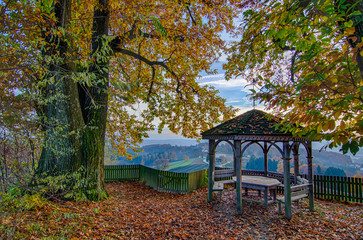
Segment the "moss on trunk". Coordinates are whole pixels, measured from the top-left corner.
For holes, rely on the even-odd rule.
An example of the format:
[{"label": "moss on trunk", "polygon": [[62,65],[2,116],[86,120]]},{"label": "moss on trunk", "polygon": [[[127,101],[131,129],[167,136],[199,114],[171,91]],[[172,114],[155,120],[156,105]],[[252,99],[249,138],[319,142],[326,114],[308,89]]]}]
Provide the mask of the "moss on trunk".
[{"label": "moss on trunk", "polygon": [[[53,29],[48,29],[43,34],[46,45],[42,53],[45,59],[53,58],[54,62],[47,65],[49,72],[44,78],[45,85],[42,89],[41,116],[44,121],[44,144],[36,173],[39,178],[66,176],[58,179],[61,192],[81,191],[88,199],[98,200],[106,196],[103,168],[104,162],[104,152],[108,94],[108,73],[99,69],[107,69],[109,62],[103,57],[99,58],[95,57],[94,63],[86,71],[93,72],[96,77],[93,81],[96,85],[90,86],[83,85],[76,79],[72,79],[71,73],[75,71],[75,64],[67,58],[67,53],[72,53],[72,43],[67,34],[63,37],[51,34]],[[108,0],[100,0],[95,10],[94,15],[92,43],[92,54],[96,55],[108,53],[102,47],[103,36],[107,36],[108,26]],[[71,0],[61,0],[54,3],[54,10],[57,20],[56,27],[66,29],[71,18]]]}]

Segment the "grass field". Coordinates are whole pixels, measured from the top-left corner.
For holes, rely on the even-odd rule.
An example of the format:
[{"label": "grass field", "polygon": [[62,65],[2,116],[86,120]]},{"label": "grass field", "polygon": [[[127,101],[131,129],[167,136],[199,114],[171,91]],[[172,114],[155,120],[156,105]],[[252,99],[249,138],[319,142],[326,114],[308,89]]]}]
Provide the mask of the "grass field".
[{"label": "grass field", "polygon": [[192,163],[196,160],[198,159],[196,158],[192,158],[194,159],[191,159],[187,161],[179,161],[172,163],[171,163],[170,167],[169,167],[165,170],[169,170],[177,168],[186,166]]}]

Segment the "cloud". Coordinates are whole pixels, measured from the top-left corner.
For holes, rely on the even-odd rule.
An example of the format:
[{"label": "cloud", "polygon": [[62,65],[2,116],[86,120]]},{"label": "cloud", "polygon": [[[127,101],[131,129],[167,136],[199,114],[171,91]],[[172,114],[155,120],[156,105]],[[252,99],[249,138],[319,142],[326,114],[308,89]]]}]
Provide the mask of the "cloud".
[{"label": "cloud", "polygon": [[249,84],[248,83],[245,79],[241,78],[232,79],[228,80],[228,81],[224,79],[224,74],[219,74],[217,75],[216,75],[201,77],[198,81],[200,85],[210,85],[214,86],[218,89],[223,88],[233,88],[238,87],[242,89],[245,89],[245,86]]}]

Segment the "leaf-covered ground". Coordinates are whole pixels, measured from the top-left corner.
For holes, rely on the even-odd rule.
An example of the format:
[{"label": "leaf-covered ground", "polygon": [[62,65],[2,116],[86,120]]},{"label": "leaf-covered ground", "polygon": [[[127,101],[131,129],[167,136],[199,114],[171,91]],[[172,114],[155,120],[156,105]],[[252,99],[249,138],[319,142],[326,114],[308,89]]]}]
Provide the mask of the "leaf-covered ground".
[{"label": "leaf-covered ground", "polygon": [[0,220],[0,235],[4,238],[11,236],[16,239],[360,239],[363,235],[363,205],[315,200],[315,212],[310,212],[306,201],[300,202],[299,206],[293,205],[293,217],[290,221],[277,214],[277,204],[265,207],[255,203],[243,202],[243,215],[236,214],[235,193],[234,189],[227,189],[223,192],[222,199],[217,194],[212,203],[206,203],[207,189],[203,188],[186,195],[180,195],[158,192],[138,182],[118,182],[106,184],[110,195],[109,199],[99,202],[48,202],[43,206],[37,209],[11,214]]}]

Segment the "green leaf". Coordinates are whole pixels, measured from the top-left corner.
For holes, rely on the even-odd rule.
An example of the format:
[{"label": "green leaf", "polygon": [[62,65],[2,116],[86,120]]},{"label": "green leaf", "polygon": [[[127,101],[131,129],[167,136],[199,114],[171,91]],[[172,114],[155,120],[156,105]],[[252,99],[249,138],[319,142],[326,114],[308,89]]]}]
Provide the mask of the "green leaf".
[{"label": "green leaf", "polygon": [[349,153],[348,152],[350,147],[350,143],[349,142],[344,144],[343,144],[342,148],[339,150],[343,152],[343,154]]},{"label": "green leaf", "polygon": [[354,156],[359,150],[359,145],[357,141],[352,140],[350,146],[350,151]]},{"label": "green leaf", "polygon": [[354,96],[352,95],[347,95],[345,98],[348,100],[353,100]]},{"label": "green leaf", "polygon": [[167,38],[168,36],[168,35],[165,29],[159,20],[159,19],[153,16],[152,15],[151,19],[156,30],[162,37]]},{"label": "green leaf", "polygon": [[282,39],[285,35],[287,33],[287,29],[284,28],[280,30],[276,33],[276,38]]},{"label": "green leaf", "polygon": [[53,11],[54,7],[53,4],[53,0],[43,0],[42,2],[41,9],[42,11],[47,13],[49,14]]},{"label": "green leaf", "polygon": [[344,26],[348,28],[349,28],[353,26],[353,21],[351,20],[347,22],[344,22]]}]

